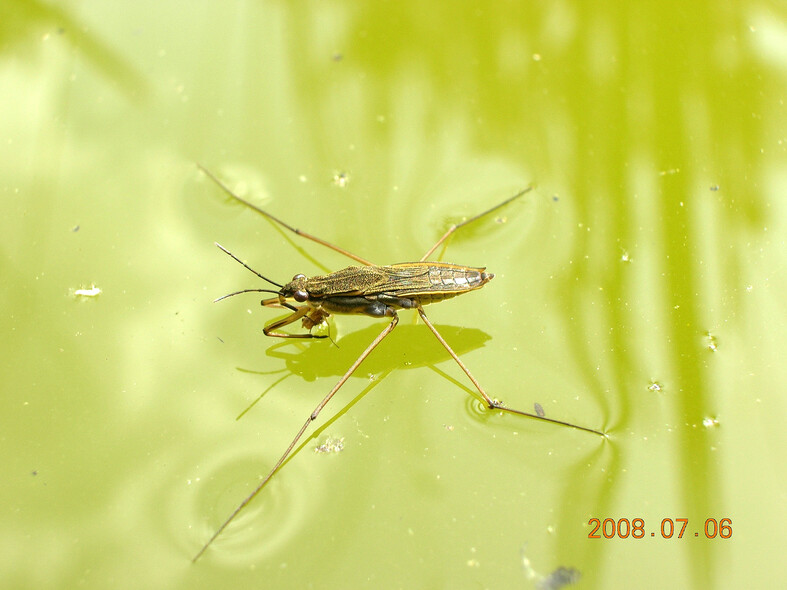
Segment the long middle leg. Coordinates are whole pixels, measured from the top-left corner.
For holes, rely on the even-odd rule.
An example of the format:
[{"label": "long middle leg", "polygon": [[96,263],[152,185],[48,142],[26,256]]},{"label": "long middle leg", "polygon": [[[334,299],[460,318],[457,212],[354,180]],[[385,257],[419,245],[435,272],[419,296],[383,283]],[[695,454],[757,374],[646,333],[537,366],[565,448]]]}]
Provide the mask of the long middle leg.
[{"label": "long middle leg", "polygon": [[540,420],[574,428],[580,430],[593,433],[602,436],[606,438],[606,434],[600,431],[590,428],[559,420],[546,417],[521,410],[505,407],[503,403],[490,397],[458,356],[440,334],[430,321],[419,304],[417,308],[419,315],[426,325],[444,347],[470,380],[479,392],[490,409],[496,409]]}]

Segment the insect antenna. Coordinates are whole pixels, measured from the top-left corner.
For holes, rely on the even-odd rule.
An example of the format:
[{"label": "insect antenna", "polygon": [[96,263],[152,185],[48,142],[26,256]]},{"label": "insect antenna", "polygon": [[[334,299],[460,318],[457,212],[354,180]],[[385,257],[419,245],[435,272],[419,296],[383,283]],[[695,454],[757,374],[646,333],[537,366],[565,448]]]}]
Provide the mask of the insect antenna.
[{"label": "insect antenna", "polygon": [[[282,289],[284,286],[271,280],[266,277],[249,266],[228,250],[218,243],[214,242],[217,247],[232,258],[237,262],[256,275],[267,282]],[[279,293],[278,291],[262,290],[256,290],[259,291],[277,293]],[[255,290],[249,290],[237,292],[239,293],[251,291],[256,291]]]},{"label": "insect antenna", "polygon": [[257,288],[253,289],[246,289],[227,294],[213,300],[214,303],[233,296],[245,293],[254,292],[264,292],[276,294],[280,294],[279,291],[276,291],[268,289],[260,289]]}]

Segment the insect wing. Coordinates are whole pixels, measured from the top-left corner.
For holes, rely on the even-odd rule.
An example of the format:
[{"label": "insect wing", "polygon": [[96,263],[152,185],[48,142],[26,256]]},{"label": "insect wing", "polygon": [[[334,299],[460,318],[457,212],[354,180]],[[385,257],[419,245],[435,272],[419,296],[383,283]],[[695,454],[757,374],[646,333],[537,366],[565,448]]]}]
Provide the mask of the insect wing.
[{"label": "insect wing", "polygon": [[386,291],[386,285],[389,279],[388,274],[383,271],[383,267],[370,266],[362,267],[351,266],[326,275],[313,277],[307,280],[307,289],[312,297],[322,297],[376,294]]},{"label": "insect wing", "polygon": [[421,295],[456,295],[479,288],[491,279],[493,275],[485,273],[485,268],[469,267],[446,263],[424,262],[415,262],[392,265],[380,268],[389,276],[385,292],[394,294],[401,297],[417,297]]}]

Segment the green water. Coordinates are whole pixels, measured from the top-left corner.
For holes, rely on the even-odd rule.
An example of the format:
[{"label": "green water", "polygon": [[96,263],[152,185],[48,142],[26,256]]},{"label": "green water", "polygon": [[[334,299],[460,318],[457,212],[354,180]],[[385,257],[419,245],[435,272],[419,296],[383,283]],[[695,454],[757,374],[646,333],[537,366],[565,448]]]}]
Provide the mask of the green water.
[{"label": "green water", "polygon": [[[780,3],[662,3],[657,5],[557,3],[520,9],[518,4],[325,2],[131,3],[40,3],[11,0],[0,8],[0,183],[2,197],[2,396],[0,400],[0,588],[534,588],[561,567],[578,573],[581,588],[726,588],[778,586],[785,545],[785,372],[780,343],[785,311],[785,17]],[[490,394],[526,411],[540,404],[549,416],[608,431],[609,439],[520,418],[484,412],[458,368],[410,313],[329,405],[299,452],[195,565],[189,560],[280,455],[308,414],[385,323],[341,316],[330,327],[335,343],[267,340],[260,331],[278,312],[261,309],[254,294],[211,304],[226,292],[265,285],[214,247],[217,240],[275,281],[342,268],[346,258],[281,232],[258,215],[227,202],[194,164],[207,166],[242,194],[290,223],[380,264],[418,259],[450,223],[481,211],[533,182],[533,193],[454,237],[445,251],[445,260],[489,268],[497,277],[482,290],[426,309],[431,318]],[[645,538],[588,539],[592,518],[644,520]],[[732,519],[732,538],[705,538],[705,519]],[[662,538],[661,522],[687,517],[684,538]],[[345,439],[342,453],[313,453],[328,436]]]}]

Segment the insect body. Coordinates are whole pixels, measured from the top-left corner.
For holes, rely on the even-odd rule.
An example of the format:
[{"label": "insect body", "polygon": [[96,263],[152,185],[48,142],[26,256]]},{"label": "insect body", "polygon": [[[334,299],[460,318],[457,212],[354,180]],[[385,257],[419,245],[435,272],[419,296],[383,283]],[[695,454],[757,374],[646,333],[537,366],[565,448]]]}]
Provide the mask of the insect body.
[{"label": "insect body", "polygon": [[278,297],[263,300],[262,305],[283,306],[286,299],[290,298],[305,305],[290,316],[281,321],[269,325],[264,328],[265,335],[283,337],[314,337],[308,334],[285,334],[274,331],[298,319],[302,315],[303,325],[307,330],[325,320],[331,313],[344,314],[359,314],[375,317],[393,317],[399,309],[413,309],[421,305],[438,302],[481,287],[494,277],[483,268],[474,268],[439,262],[416,262],[384,266],[348,267],[328,275],[309,278],[301,274],[295,275],[292,281],[283,286]]},{"label": "insect body", "polygon": [[[219,248],[249,270],[278,289],[246,289],[220,297],[217,301],[246,292],[267,292],[276,296],[261,300],[263,306],[289,309],[292,313],[284,318],[267,324],[263,330],[266,336],[285,338],[323,338],[327,336],[310,333],[312,328],[324,322],[332,314],[349,314],[392,318],[390,322],[359,356],[309,416],[278,461],[250,495],[235,509],[194,557],[195,562],[235,517],[270,480],[292,452],[302,436],[324,407],[370,353],[398,324],[398,310],[415,309],[425,324],[472,382],[488,407],[605,436],[600,431],[504,406],[501,402],[490,397],[430,321],[423,310],[424,305],[439,302],[482,287],[495,276],[484,269],[426,260],[451,234],[461,227],[504,206],[528,192],[529,187],[490,209],[459,224],[452,225],[419,261],[382,266],[378,266],[341,248],[293,227],[237,196],[210,172],[199,167],[230,196],[292,232],[330,248],[355,260],[364,266],[351,266],[324,276],[307,277],[299,273],[287,284],[279,284],[260,274],[219,244]],[[280,329],[300,319],[307,333],[283,333]]]},{"label": "insect body", "polygon": [[[394,297],[416,300],[423,304],[440,301],[479,288],[495,276],[485,272],[485,268],[475,268],[440,262],[413,262],[386,266],[348,267],[325,276],[307,278],[298,274],[284,289],[297,299],[298,291],[305,291],[310,295],[309,299],[317,300],[334,297],[349,297],[358,296],[373,300],[383,294],[389,294]],[[411,308],[415,305],[401,304],[399,308]],[[378,316],[377,312],[368,315]]]}]

